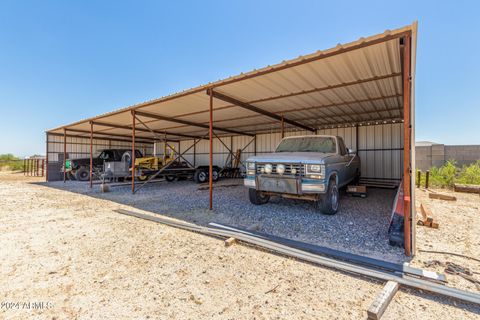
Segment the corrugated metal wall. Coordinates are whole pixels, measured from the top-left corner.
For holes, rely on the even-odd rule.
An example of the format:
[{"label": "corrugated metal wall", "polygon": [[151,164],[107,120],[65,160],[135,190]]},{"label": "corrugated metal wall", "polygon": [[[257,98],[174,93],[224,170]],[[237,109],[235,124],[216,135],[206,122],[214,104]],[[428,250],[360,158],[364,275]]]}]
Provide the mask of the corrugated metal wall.
[{"label": "corrugated metal wall", "polygon": [[[318,130],[318,134],[337,135],[343,137],[347,147],[358,152],[362,162],[362,177],[367,178],[400,180],[403,172],[403,123],[390,123],[388,124],[380,124],[358,127],[358,148],[357,146],[356,127],[344,127]],[[241,158],[242,162],[255,154],[255,143],[250,136],[235,136],[222,138],[223,143],[232,150],[243,149]],[[208,165],[209,149],[209,140],[201,140],[195,147],[195,158],[193,147],[186,153],[185,158],[193,164],[200,165]],[[256,143],[256,153],[260,154],[273,152],[281,139],[281,133],[257,134]],[[227,149],[217,138],[213,140],[214,157],[214,165],[225,166],[229,153]],[[307,131],[286,131],[285,136],[311,135],[314,133]],[[180,142],[180,152],[184,151],[194,144],[192,140]],[[163,143],[159,143],[157,147],[157,154],[163,154]]]},{"label": "corrugated metal wall", "polygon": [[[344,127],[318,130],[318,134],[337,135],[343,137],[347,147],[358,152],[362,163],[361,173],[363,178],[386,179],[400,180],[403,172],[403,123],[390,123],[388,124],[380,124],[358,127],[358,147],[357,144],[356,127]],[[241,158],[242,162],[255,154],[261,154],[273,152],[281,139],[281,133],[257,134],[256,141],[250,136],[221,137],[221,142],[217,139],[213,140],[214,156],[214,164],[223,167],[230,161],[228,147],[232,150],[243,149]],[[179,142],[169,142],[177,151],[182,152],[190,148],[183,157],[194,165],[209,165],[209,140],[201,140],[193,147],[193,139]],[[47,135],[48,161],[51,170],[58,170],[59,162],[63,156],[63,135]],[[89,157],[89,138],[67,137],[67,154],[71,158]],[[93,151],[96,155],[100,150],[108,148],[131,148],[131,142],[104,139],[93,139]],[[144,155],[152,155],[154,151],[153,144],[137,143],[137,148],[141,150]],[[298,130],[300,131],[286,131],[284,136],[312,135],[313,132]],[[164,143],[156,143],[156,156],[162,156],[164,151]]]}]

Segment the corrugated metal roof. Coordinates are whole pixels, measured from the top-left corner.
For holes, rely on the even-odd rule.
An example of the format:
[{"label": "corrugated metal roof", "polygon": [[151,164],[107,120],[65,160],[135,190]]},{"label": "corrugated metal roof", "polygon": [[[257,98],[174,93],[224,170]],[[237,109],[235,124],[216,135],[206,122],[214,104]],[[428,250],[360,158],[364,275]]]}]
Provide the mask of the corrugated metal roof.
[{"label": "corrugated metal roof", "polygon": [[[132,119],[131,110],[146,112],[172,118],[171,121],[159,120],[148,117],[138,117],[150,128],[159,132],[167,131],[170,139],[183,139],[187,136],[202,136],[208,131],[204,128],[177,123],[174,118],[202,124],[209,124],[209,97],[205,91],[211,87],[215,91],[304,125],[320,129],[326,127],[370,122],[399,121],[403,118],[401,50],[400,38],[408,33],[416,37],[416,23],[409,26],[342,45],[338,45],[334,48],[299,57],[282,63],[190,89],[175,94],[128,107],[47,131],[51,133],[63,133],[63,129],[76,130],[76,134],[87,136],[90,129],[90,120],[95,122],[94,131],[129,136]],[[221,100],[214,99],[214,118],[215,126],[243,132],[250,134],[280,129],[279,121]],[[137,133],[137,137],[152,137],[151,133],[139,122]],[[412,54],[415,54],[416,39],[412,39]],[[104,124],[119,126],[115,129]],[[218,135],[227,133],[218,131]],[[290,123],[285,127],[293,127]]]}]

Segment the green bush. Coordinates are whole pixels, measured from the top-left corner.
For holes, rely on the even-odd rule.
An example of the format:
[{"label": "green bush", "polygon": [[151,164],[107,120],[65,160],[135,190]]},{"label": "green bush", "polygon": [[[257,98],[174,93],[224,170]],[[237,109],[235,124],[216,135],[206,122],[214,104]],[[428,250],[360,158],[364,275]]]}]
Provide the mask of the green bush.
[{"label": "green bush", "polygon": [[480,185],[480,160],[478,160],[478,161],[468,166],[463,166],[461,170],[458,175],[456,182],[463,184],[471,184]]},{"label": "green bush", "polygon": [[[467,184],[475,184],[480,185],[480,159],[478,161],[468,166],[463,166],[462,168],[458,168],[455,161],[447,161],[443,166],[439,167],[431,167],[430,170],[429,185],[435,187],[445,188],[449,188],[453,187],[454,183]],[[425,173],[422,172],[421,179],[421,186],[425,186]],[[416,177],[418,178],[418,172]]]},{"label": "green bush", "polygon": [[19,171],[23,170],[23,159],[16,157],[12,154],[1,154],[0,157],[0,170],[6,170]]}]

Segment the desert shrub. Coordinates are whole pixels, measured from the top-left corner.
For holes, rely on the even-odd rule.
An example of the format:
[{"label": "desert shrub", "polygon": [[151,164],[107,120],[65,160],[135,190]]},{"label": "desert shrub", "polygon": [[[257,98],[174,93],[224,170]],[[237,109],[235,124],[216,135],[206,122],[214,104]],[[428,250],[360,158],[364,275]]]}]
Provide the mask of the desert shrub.
[{"label": "desert shrub", "polygon": [[[430,171],[429,185],[434,187],[447,188],[453,187],[454,183],[467,184],[473,184],[480,185],[480,159],[478,161],[468,166],[463,166],[462,168],[458,168],[455,161],[447,161],[443,166],[439,167],[431,167],[429,171]],[[425,173],[422,173],[421,178],[421,186],[425,186]],[[418,178],[418,174],[416,177]]]},{"label": "desert shrub", "polygon": [[444,165],[439,168],[435,167],[430,168],[430,185],[438,187],[452,187],[454,183],[455,177],[457,173],[457,169],[455,161],[447,161]]},{"label": "desert shrub", "polygon": [[23,160],[17,157],[16,157],[12,154],[1,154],[0,157],[0,170],[6,170],[19,171],[23,169]]},{"label": "desert shrub", "polygon": [[480,185],[480,160],[478,160],[478,161],[468,166],[463,166],[458,175],[456,182],[463,184],[473,184]]}]

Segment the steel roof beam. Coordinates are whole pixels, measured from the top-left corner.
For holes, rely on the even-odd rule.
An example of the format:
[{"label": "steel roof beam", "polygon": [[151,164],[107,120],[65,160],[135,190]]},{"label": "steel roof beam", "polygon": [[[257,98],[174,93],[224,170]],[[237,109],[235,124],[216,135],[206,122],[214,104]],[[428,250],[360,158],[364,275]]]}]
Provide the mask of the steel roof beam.
[{"label": "steel roof beam", "polygon": [[[126,135],[116,134],[106,132],[102,132],[94,131],[93,133],[97,135],[102,135],[108,137],[115,137],[131,139],[131,136]],[[90,131],[86,130],[76,129],[68,129],[67,127],[67,131],[90,134]],[[149,137],[143,137],[139,136],[138,138],[141,139],[148,140],[152,142],[156,140]]]},{"label": "steel roof beam", "polygon": [[[192,122],[191,121],[174,118],[169,117],[156,114],[149,113],[140,111],[136,111],[135,114],[138,116],[140,116],[154,119],[161,120],[183,124],[189,126],[199,127],[202,128],[209,129],[209,125],[200,123]],[[240,135],[253,136],[253,134],[249,133],[242,132],[225,128],[218,127],[214,126],[213,129],[217,131],[223,131],[229,133]]]},{"label": "steel roof beam", "polygon": [[[262,109],[247,103],[241,101],[221,93],[215,91],[211,89],[207,89],[207,95],[211,93],[213,97],[226,102],[231,103],[242,108],[249,110],[280,121],[282,121],[282,116]],[[289,119],[283,118],[284,122],[297,127],[313,132],[315,132],[315,128],[310,127]]]},{"label": "steel roof beam", "polygon": [[[193,136],[179,133],[175,133],[164,131],[153,131],[158,134],[175,136],[193,139],[206,139],[198,136]],[[132,126],[118,125],[109,123],[93,121],[94,124],[96,125],[110,127],[119,129],[132,130]],[[141,128],[136,128],[137,131],[151,133],[150,130]]]}]

